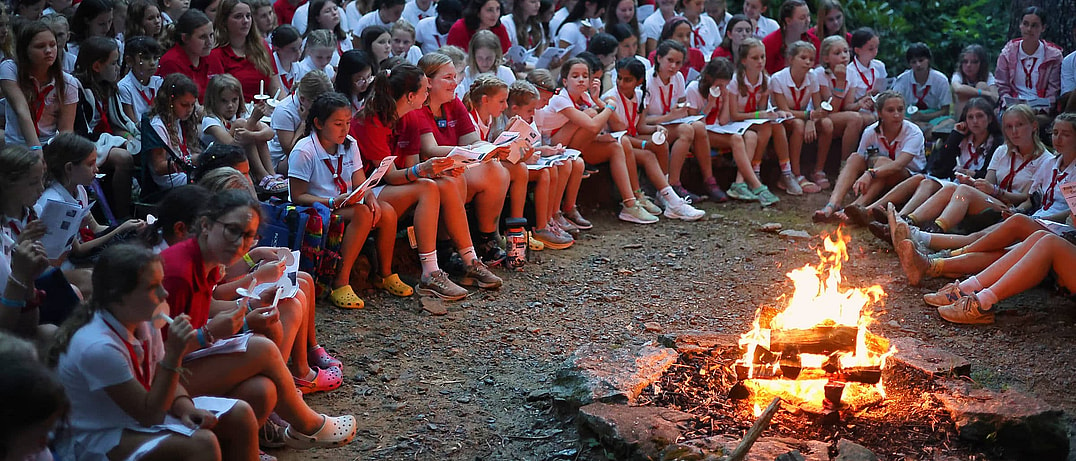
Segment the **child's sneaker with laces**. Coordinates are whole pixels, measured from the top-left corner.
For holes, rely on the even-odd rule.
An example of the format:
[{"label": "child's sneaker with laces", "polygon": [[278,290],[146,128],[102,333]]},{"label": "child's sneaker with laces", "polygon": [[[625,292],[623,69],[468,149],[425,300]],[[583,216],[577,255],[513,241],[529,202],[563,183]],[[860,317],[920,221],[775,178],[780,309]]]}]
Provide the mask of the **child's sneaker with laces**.
[{"label": "child's sneaker with laces", "polygon": [[558,213],[553,219],[553,223],[557,226],[559,230],[566,232],[569,234],[577,234],[580,232],[581,228],[568,219],[562,214]]},{"label": "child's sneaker with laces", "polygon": [[701,202],[701,198],[697,195],[689,191],[681,185],[674,185],[671,186],[676,194],[682,198],[682,199],[690,204],[699,203]]},{"label": "child's sneaker with laces", "polygon": [[744,201],[755,201],[760,198],[750,190],[746,183],[742,182],[734,182],[727,191],[727,195],[734,199]]},{"label": "child's sneaker with laces", "polygon": [[636,203],[648,212],[654,215],[662,214],[662,209],[655,204],[649,197],[644,194],[636,194]]},{"label": "child's sneaker with laces", "polygon": [[568,220],[580,230],[587,230],[592,229],[593,226],[591,222],[583,217],[578,210],[578,207],[574,207],[566,213],[558,212],[558,216],[562,216]]},{"label": "child's sneaker with laces", "polygon": [[760,187],[751,191],[751,192],[757,196],[760,203],[762,207],[770,206],[780,202],[780,199],[768,189],[768,187],[764,185],[760,185]]},{"label": "child's sneaker with laces", "polygon": [[938,308],[939,315],[944,319],[953,323],[966,324],[992,324],[995,320],[995,314],[991,311],[985,311],[981,309],[981,305],[976,295],[965,295],[955,302]]},{"label": "child's sneaker with laces", "polygon": [[797,180],[789,173],[785,173],[781,175],[778,183],[778,187],[790,195],[797,196],[803,195],[803,191]]},{"label": "child's sneaker with laces", "polygon": [[727,202],[729,198],[727,194],[720,187],[717,183],[715,177],[710,177],[705,181],[705,185],[710,202],[711,201],[719,203]]},{"label": "child's sneaker with laces", "polygon": [[573,245],[575,241],[570,236],[566,237],[557,233],[548,227],[543,229],[533,231],[532,233],[533,237],[542,243],[545,247],[556,250],[565,249]]},{"label": "child's sneaker with laces", "polygon": [[467,296],[469,292],[450,280],[447,274],[442,270],[438,270],[427,276],[421,277],[417,290],[420,295],[431,296],[446,300],[458,300]]},{"label": "child's sneaker with laces", "polygon": [[705,211],[695,208],[691,205],[681,200],[678,204],[668,204],[664,211],[664,217],[672,219],[677,219],[685,221],[696,221],[705,216]]},{"label": "child's sneaker with laces", "polygon": [[636,203],[633,207],[623,206],[618,218],[623,221],[641,224],[649,224],[656,223],[659,219],[659,218],[648,212]]},{"label": "child's sneaker with laces", "polygon": [[939,307],[948,305],[954,303],[964,296],[966,296],[959,288],[959,283],[955,282],[950,282],[934,293],[929,293],[923,296],[924,301],[930,306]]},{"label": "child's sneaker with laces", "polygon": [[502,286],[503,282],[501,278],[492,273],[488,268],[481,260],[475,259],[471,264],[467,266],[467,270],[464,276],[460,279],[460,284],[464,286],[475,286],[485,289],[496,289]]},{"label": "child's sneaker with laces", "polygon": [[561,227],[556,220],[554,220],[546,226],[550,231],[565,238],[570,238],[574,241],[574,237],[571,232],[568,231]]}]

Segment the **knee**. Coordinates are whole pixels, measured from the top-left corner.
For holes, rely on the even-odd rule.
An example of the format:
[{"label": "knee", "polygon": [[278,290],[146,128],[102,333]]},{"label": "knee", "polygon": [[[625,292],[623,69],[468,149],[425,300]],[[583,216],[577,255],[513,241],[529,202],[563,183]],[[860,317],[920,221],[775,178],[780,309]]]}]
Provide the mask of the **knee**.
[{"label": "knee", "polygon": [[[230,430],[240,432],[254,433],[258,428],[257,418],[251,404],[244,400],[236,400],[232,408],[220,416],[219,423]],[[271,408],[272,402],[259,402],[257,403],[268,404],[263,408]],[[262,392],[259,392],[255,398],[261,397]],[[249,400],[249,397],[244,398]]]},{"label": "knee", "polygon": [[288,298],[278,301],[277,305],[279,310],[279,314],[281,322],[289,325],[293,325],[301,322],[304,317],[304,308],[297,298]]},{"label": "knee", "polygon": [[398,214],[394,208],[394,207],[387,203],[381,201],[380,206],[381,213],[379,221],[379,227],[383,227],[383,225],[390,225],[395,229],[395,225],[399,218]]},{"label": "knee", "polygon": [[419,190],[419,200],[431,198],[438,198],[440,194],[440,187],[436,181],[424,178],[421,178],[413,182]]},{"label": "knee", "polygon": [[199,459],[221,459],[221,451],[218,439],[212,431],[207,429],[198,429],[188,438],[189,446],[189,450],[183,450]]},{"label": "knee", "polygon": [[109,153],[108,161],[116,168],[129,169],[133,167],[133,157],[129,151],[119,148],[113,148]]},{"label": "knee", "polygon": [[821,132],[828,134],[832,133],[834,129],[834,125],[831,119],[827,118],[824,118],[816,122],[816,124],[820,129]]},{"label": "knee", "polygon": [[248,339],[246,354],[248,358],[260,361],[272,366],[282,365],[283,361],[277,346],[272,340],[259,335],[253,335]]}]

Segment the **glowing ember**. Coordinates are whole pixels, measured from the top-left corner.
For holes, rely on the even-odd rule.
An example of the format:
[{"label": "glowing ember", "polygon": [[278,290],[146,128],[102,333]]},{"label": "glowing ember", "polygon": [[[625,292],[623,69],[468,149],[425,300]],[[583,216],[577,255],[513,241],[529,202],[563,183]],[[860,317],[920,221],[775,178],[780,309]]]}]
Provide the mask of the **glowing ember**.
[{"label": "glowing ember", "polygon": [[[839,401],[856,406],[875,402],[886,397],[880,376],[886,358],[895,351],[884,338],[870,334],[868,327],[872,323],[871,306],[880,302],[885,293],[879,285],[863,288],[842,287],[841,266],[848,258],[846,243],[851,240],[838,229],[835,236],[823,238],[822,248],[817,251],[821,261],[817,266],[805,265],[786,274],[794,283],[794,290],[785,308],[776,314],[761,307],[757,311],[751,330],[741,336],[739,343],[746,353],[736,364],[736,372],[749,393],[750,403],[757,410],[776,395],[819,413],[834,412]],[[835,391],[831,396],[836,399],[826,408],[826,390]]]}]

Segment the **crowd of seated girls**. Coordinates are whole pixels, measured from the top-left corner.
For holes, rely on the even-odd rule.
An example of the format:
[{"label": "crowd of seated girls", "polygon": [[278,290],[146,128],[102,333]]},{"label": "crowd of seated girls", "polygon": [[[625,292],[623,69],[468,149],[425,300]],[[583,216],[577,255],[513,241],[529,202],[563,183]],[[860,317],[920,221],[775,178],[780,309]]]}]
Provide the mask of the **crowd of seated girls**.
[{"label": "crowd of seated girls", "polygon": [[[1069,295],[1076,290],[1076,230],[1062,188],[1076,177],[1076,56],[1043,39],[1045,12],[1033,6],[1020,13],[1020,35],[996,51],[968,43],[955,70],[934,69],[930,47],[917,42],[905,52],[907,70],[892,78],[878,55],[880,36],[868,27],[849,28],[839,0],[786,0],[770,19],[764,0],[743,0],[742,14],[730,14],[724,0],[603,1],[471,0],[296,1],[50,0],[0,7],[0,85],[4,100],[4,147],[0,152],[0,328],[36,342],[48,354],[34,355],[18,340],[0,335],[0,360],[8,376],[42,376],[42,366],[55,367],[37,389],[15,391],[36,397],[28,439],[0,439],[0,454],[57,453],[63,459],[180,453],[230,459],[273,459],[260,449],[330,447],[349,443],[356,433],[355,417],[319,415],[301,396],[340,387],[343,364],[318,343],[314,308],[320,282],[331,305],[351,310],[366,306],[349,279],[357,258],[371,242],[373,286],[399,297],[419,295],[459,301],[474,289],[497,290],[504,282],[491,268],[506,261],[503,220],[531,216],[530,248],[558,250],[574,246],[580,233],[594,227],[577,205],[584,178],[604,168],[620,201],[619,220],[646,225],[664,218],[695,222],[706,216],[699,203],[732,199],[770,207],[782,201],[771,186],[789,195],[830,194],[814,220],[865,226],[893,246],[912,286],[932,277],[966,277],[924,297],[948,322],[993,323],[998,303],[1050,277]],[[253,287],[279,281],[293,262],[291,249],[257,246],[264,199],[273,195],[296,206],[324,208],[341,227],[337,269],[323,281],[298,270],[293,291],[281,299]],[[58,259],[45,250],[41,217],[49,200],[92,211]],[[412,226],[421,271],[413,285],[392,268],[399,229]],[[530,146],[487,146],[512,126],[527,126],[539,139]],[[489,151],[481,163],[463,168],[455,157],[459,147]],[[727,184],[714,170],[719,155],[730,155],[736,174]],[[355,191],[390,156],[380,182],[359,194]],[[765,184],[762,166],[769,155],[776,159],[777,181]],[[826,165],[837,148],[839,172]],[[47,435],[60,418],[65,429]]]}]

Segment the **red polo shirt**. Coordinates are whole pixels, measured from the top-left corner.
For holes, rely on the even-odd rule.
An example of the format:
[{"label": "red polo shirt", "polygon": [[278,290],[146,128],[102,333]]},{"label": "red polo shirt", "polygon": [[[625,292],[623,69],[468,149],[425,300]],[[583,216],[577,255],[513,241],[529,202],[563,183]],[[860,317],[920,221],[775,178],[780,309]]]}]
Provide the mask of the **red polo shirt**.
[{"label": "red polo shirt", "polygon": [[157,75],[164,77],[173,73],[180,73],[189,77],[196,83],[200,94],[204,94],[208,81],[208,68],[207,58],[202,58],[198,67],[194,66],[186,53],[178,43],[163,55],[160,60]]},{"label": "red polo shirt", "polygon": [[726,58],[730,61],[734,60],[731,51],[730,51],[720,46],[717,46],[711,56],[711,61],[713,58],[722,57]]},{"label": "red polo shirt", "polygon": [[[764,37],[762,41],[766,50],[766,63],[765,70],[771,75],[787,67],[786,58],[786,48],[781,28]],[[804,32],[799,39],[813,44],[816,50],[816,59],[820,44],[819,39]]]},{"label": "red polo shirt", "polygon": [[[356,139],[367,175],[379,165],[383,158],[393,155],[398,156],[394,162],[398,169],[406,168],[406,156],[419,154],[419,141],[417,135],[400,136],[400,129],[403,128],[402,123],[397,123],[397,130],[389,129],[376,117],[352,118],[350,133],[352,137]],[[417,133],[416,129],[410,128],[413,132]]]},{"label": "red polo shirt", "polygon": [[191,317],[191,323],[194,328],[199,328],[205,325],[208,319],[213,290],[223,275],[216,269],[207,271],[204,265],[200,247],[197,238],[192,238],[169,247],[161,253],[164,272],[163,285],[168,292],[167,302],[169,302],[171,317],[186,314]]},{"label": "red polo shirt", "polygon": [[287,24],[291,24],[295,13],[299,7],[306,3],[306,0],[300,0],[297,4],[293,5],[287,0],[278,0],[273,3],[273,9],[280,25]]},{"label": "red polo shirt", "polygon": [[401,121],[401,140],[405,140],[411,143],[419,143],[421,135],[427,133],[432,133],[440,146],[460,146],[460,138],[476,130],[465,107],[460,99],[456,98],[452,101],[445,104],[442,109],[446,118],[437,120],[428,106],[409,112]]},{"label": "red polo shirt", "polygon": [[262,74],[249,58],[237,56],[231,46],[221,46],[214,49],[207,59],[209,76],[227,73],[238,79],[242,87],[245,102],[251,102],[260,89],[260,82],[264,81],[267,93],[270,85],[270,78],[277,73],[275,62],[266,45],[266,51],[270,57],[270,62],[272,69],[271,75]]},{"label": "red polo shirt", "polygon": [[[478,31],[469,29],[463,19],[459,19],[451,28],[446,39],[447,45],[452,45],[460,47],[465,51],[469,51],[469,43],[472,37]],[[497,36],[501,44],[502,52],[506,52],[511,46],[511,42],[504,26],[499,21],[494,27],[489,30]]]}]

